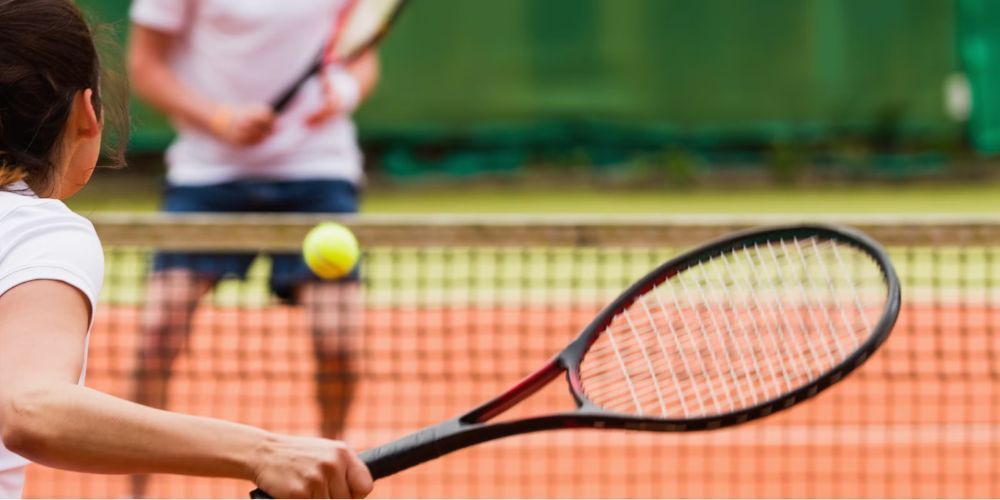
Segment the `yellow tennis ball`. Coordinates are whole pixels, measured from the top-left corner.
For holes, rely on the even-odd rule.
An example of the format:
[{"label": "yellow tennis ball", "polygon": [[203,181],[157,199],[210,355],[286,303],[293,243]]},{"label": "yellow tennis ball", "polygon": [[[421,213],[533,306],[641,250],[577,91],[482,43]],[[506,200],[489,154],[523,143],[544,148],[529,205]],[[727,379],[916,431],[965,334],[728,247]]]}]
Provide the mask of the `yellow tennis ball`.
[{"label": "yellow tennis ball", "polygon": [[350,273],[356,265],[359,257],[359,245],[353,233],[346,227],[340,224],[331,222],[326,222],[318,225],[309,231],[303,242],[303,256],[309,268],[318,276],[324,279],[337,279]]}]

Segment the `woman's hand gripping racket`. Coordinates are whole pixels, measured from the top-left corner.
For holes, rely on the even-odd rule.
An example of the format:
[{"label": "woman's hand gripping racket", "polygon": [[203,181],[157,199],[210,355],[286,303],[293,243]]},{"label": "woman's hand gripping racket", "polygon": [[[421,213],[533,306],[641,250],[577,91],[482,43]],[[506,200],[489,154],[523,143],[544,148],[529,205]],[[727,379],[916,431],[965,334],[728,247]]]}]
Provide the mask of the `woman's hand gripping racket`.
[{"label": "woman's hand gripping racket", "polygon": [[406,0],[347,0],[334,22],[330,38],[306,71],[271,103],[273,111],[278,114],[287,107],[304,84],[325,67],[331,64],[345,64],[350,63],[380,41],[400,12]]},{"label": "woman's hand gripping racket", "polygon": [[[465,414],[359,454],[377,480],[459,449],[505,436],[552,429],[595,428],[659,431],[700,431],[744,423],[796,405],[837,382],[868,359],[889,335],[900,309],[899,280],[885,251],[874,241],[851,229],[823,226],[795,226],[745,232],[721,239],[668,261],[638,281],[602,311],[578,337],[539,370],[494,399]],[[576,410],[494,424],[489,421],[565,373]],[[254,490],[253,498],[266,498],[266,492]]]}]

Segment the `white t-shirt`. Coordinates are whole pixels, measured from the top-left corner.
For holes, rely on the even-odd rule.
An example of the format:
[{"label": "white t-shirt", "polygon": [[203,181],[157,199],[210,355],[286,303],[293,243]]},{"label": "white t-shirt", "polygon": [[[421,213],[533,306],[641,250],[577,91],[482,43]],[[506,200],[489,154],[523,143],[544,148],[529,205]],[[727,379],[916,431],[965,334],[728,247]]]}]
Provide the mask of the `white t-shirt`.
[{"label": "white t-shirt", "polygon": [[[346,0],[136,0],[132,3],[131,20],[138,25],[175,35],[176,41],[170,63],[177,77],[195,90],[222,104],[270,103],[306,71],[328,38],[335,19]],[[341,179],[357,183],[362,180],[362,158],[357,144],[355,128],[349,116],[339,116],[313,128],[305,123],[306,117],[320,108],[324,101],[319,78],[312,78],[277,119],[274,133],[261,143],[250,147],[226,145],[199,128],[177,122],[178,137],[167,151],[168,181],[176,185],[203,185],[248,178],[284,180],[321,179]]]},{"label": "white t-shirt", "polygon": [[[0,191],[0,295],[25,282],[44,279],[64,282],[80,290],[90,300],[92,311],[95,308],[103,281],[104,257],[100,242],[92,224],[87,220],[71,211],[60,200],[36,198],[23,183],[16,183]],[[23,487],[24,469],[28,461],[4,448],[0,442],[0,498],[20,498]],[[86,353],[83,361],[86,366]]]}]

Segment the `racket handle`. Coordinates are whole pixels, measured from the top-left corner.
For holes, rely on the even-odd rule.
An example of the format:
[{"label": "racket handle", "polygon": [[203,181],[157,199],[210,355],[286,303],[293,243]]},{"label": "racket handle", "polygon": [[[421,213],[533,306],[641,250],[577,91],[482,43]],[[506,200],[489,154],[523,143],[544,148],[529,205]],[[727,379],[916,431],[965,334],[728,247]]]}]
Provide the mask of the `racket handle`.
[{"label": "racket handle", "polygon": [[[457,425],[452,421],[448,421],[441,424],[421,430],[381,446],[360,452],[359,457],[367,466],[374,480],[383,478],[440,456],[444,453],[439,446],[438,436],[450,434],[441,430],[443,426],[453,427]],[[250,494],[251,499],[272,499],[273,497],[266,492],[258,488],[253,490]]]},{"label": "racket handle", "polygon": [[441,430],[443,426],[454,426],[453,422],[449,421],[438,425],[423,429],[386,444],[360,452],[359,457],[368,467],[373,479],[377,480],[391,475],[419,464],[436,458],[451,450],[441,450],[439,436],[452,434]]},{"label": "racket handle", "polygon": [[280,113],[289,105],[300,89],[312,76],[320,72],[323,66],[323,60],[321,56],[320,58],[313,62],[306,72],[300,75],[300,77],[291,85],[276,99],[271,103],[272,109],[275,113]]}]

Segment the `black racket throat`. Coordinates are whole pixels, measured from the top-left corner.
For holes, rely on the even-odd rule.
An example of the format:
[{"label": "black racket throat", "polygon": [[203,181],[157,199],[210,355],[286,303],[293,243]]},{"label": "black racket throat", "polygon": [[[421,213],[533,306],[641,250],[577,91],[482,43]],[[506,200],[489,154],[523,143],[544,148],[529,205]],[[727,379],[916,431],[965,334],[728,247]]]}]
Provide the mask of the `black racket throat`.
[{"label": "black racket throat", "polygon": [[361,452],[360,457],[367,464],[374,479],[386,477],[416,465],[473,445],[517,434],[582,426],[574,412],[548,414],[540,416],[508,421],[490,422],[533,395],[566,372],[561,360],[555,357],[541,369],[530,375],[501,395],[464,414],[415,432],[390,443]]}]

